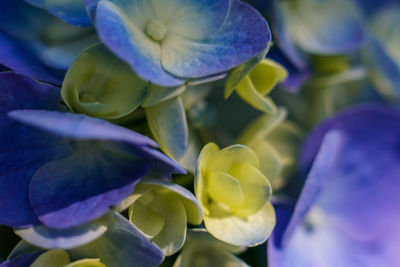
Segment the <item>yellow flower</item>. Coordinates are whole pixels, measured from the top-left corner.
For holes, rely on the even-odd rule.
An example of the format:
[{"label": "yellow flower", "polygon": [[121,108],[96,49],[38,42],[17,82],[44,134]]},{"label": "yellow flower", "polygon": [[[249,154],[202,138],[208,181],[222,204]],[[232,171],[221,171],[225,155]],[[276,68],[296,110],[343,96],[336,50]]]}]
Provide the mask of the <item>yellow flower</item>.
[{"label": "yellow flower", "polygon": [[236,91],[242,99],[258,110],[268,113],[273,113],[276,111],[276,107],[272,100],[267,96],[276,85],[286,79],[288,75],[288,73],[284,67],[278,63],[270,59],[264,58],[237,83],[236,82],[238,79],[233,71],[231,75],[228,79],[225,86],[225,98],[228,98],[232,92],[236,89]]},{"label": "yellow flower", "polygon": [[207,229],[213,236],[227,243],[239,246],[254,246],[263,243],[269,236],[275,224],[275,215],[274,210],[269,201],[271,193],[271,187],[269,181],[259,169],[260,165],[259,159],[254,151],[248,147],[243,145],[233,145],[221,150],[214,143],[210,143],[203,148],[199,158],[195,180],[195,192],[196,196],[199,200],[204,212],[204,222]]},{"label": "yellow flower", "polygon": [[162,249],[165,255],[171,255],[178,251],[183,245],[186,239],[187,223],[196,224],[200,224],[203,219],[203,214],[199,203],[192,193],[181,186],[160,180],[152,179],[145,179],[135,187],[133,194],[126,200],[129,204],[129,220],[158,246]]}]

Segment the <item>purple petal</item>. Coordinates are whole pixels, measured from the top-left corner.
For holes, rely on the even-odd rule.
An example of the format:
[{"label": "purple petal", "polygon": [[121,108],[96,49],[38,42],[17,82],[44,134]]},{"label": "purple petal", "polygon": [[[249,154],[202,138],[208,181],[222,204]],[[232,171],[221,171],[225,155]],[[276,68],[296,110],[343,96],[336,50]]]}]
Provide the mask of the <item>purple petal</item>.
[{"label": "purple petal", "polygon": [[[148,138],[137,133],[105,121],[75,114],[36,110],[19,110],[8,113],[10,117],[18,121],[55,134],[66,139],[67,143],[71,143],[76,149],[66,157],[49,162],[38,169],[31,180],[29,198],[35,213],[43,223],[53,228],[62,228],[71,227],[99,217],[105,213],[111,206],[116,205],[131,193],[139,178],[143,177],[154,167],[158,171],[163,172],[164,177],[174,172],[185,173],[183,167],[148,145],[156,146],[155,142]],[[68,141],[75,138],[76,142]]]},{"label": "purple petal", "polygon": [[[400,258],[395,248],[399,246],[400,232],[398,228],[400,197],[398,190],[400,186],[400,114],[399,110],[382,106],[362,106],[341,113],[323,123],[312,132],[304,146],[302,156],[303,169],[308,169],[313,161],[311,170],[290,222],[283,235],[282,242],[269,242],[270,266],[278,267],[301,266],[299,267],[362,266],[370,267],[379,266],[399,266]],[[330,148],[326,145],[329,140],[334,140]]]},{"label": "purple petal", "polygon": [[400,185],[399,175],[400,171],[400,111],[380,106],[372,106],[353,109],[341,114],[326,122],[311,134],[303,149],[303,155],[310,156],[320,136],[326,131],[339,131],[346,136],[346,144],[340,154],[340,159],[337,163],[335,169],[330,176],[329,187],[325,188],[321,197],[318,201],[318,205],[332,216],[343,231],[357,239],[370,239],[389,229],[393,230],[397,228],[392,224],[400,218],[398,210],[400,203],[400,196],[398,192]]},{"label": "purple petal", "polygon": [[42,251],[40,252],[36,252],[22,255],[6,261],[1,263],[0,262],[0,267],[22,267],[29,266],[36,260],[38,256],[44,252]]},{"label": "purple petal", "polygon": [[[100,119],[93,118],[83,115],[79,115],[70,113],[54,112],[43,110],[19,110],[9,113],[10,117],[23,123],[46,131],[64,138],[69,138],[82,141],[87,140],[96,140],[121,141],[129,143],[135,146],[142,146],[149,145],[155,147],[159,147],[152,139],[125,128]],[[57,128],[53,126],[57,124]]]},{"label": "purple petal", "polygon": [[31,208],[28,199],[28,194],[29,182],[36,169],[51,159],[64,155],[69,149],[69,145],[61,144],[58,139],[53,136],[20,124],[7,118],[7,112],[20,108],[34,108],[57,109],[60,98],[58,88],[37,82],[23,75],[10,72],[4,72],[0,74],[0,160],[2,163],[0,165],[0,224],[12,226],[27,226],[38,223],[38,221]]},{"label": "purple petal", "polygon": [[69,157],[59,160],[50,162],[38,169],[31,180],[29,198],[34,212],[43,223],[52,228],[66,228],[78,225],[99,217],[108,211],[111,206],[116,205],[130,194],[138,180],[147,174],[153,166],[153,162],[147,159],[140,154],[135,155],[126,151],[124,147],[118,147],[114,144],[89,144]]},{"label": "purple petal", "polygon": [[154,244],[150,241],[126,219],[121,215],[111,211],[106,217],[108,230],[103,236],[87,245],[79,247],[75,249],[67,250],[72,260],[76,260],[84,258],[100,258],[102,262],[108,266],[128,267],[135,266],[155,267],[160,265],[164,258],[162,251]]},{"label": "purple petal", "polygon": [[321,193],[322,188],[326,187],[326,180],[328,176],[329,178],[336,167],[338,162],[339,153],[343,145],[343,136],[338,132],[331,132],[325,136],[323,140],[319,151],[314,161],[314,163],[308,175],[306,183],[298,200],[292,216],[283,236],[281,241],[277,240],[277,242],[282,242],[283,247],[290,239],[297,226],[302,220]]}]

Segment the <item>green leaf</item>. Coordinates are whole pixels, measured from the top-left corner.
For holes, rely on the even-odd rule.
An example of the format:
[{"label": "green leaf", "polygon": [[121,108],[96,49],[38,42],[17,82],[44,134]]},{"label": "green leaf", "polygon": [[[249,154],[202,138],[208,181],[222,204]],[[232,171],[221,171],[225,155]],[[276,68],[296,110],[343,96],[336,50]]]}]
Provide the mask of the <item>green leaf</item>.
[{"label": "green leaf", "polygon": [[169,156],[177,160],[183,157],[188,147],[188,128],[185,111],[180,97],[176,97],[150,107],[145,108],[146,115],[150,129],[155,139],[160,145],[161,149]]}]

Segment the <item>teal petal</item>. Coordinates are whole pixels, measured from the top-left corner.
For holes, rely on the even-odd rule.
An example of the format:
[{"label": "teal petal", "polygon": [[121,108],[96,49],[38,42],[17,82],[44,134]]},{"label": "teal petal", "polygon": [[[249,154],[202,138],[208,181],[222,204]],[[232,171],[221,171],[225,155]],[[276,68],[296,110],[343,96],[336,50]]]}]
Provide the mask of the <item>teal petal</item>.
[{"label": "teal petal", "polygon": [[186,116],[182,101],[180,97],[176,97],[171,99],[150,107],[145,108],[147,120],[152,133],[155,139],[160,145],[161,149],[168,155],[177,160],[184,156],[188,146],[188,126],[186,120]]}]

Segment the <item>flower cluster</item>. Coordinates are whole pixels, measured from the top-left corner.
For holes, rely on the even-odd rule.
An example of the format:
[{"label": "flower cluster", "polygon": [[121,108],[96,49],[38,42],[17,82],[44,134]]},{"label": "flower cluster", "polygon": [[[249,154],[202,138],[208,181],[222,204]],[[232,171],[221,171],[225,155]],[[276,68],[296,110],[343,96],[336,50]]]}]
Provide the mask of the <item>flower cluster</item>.
[{"label": "flower cluster", "polygon": [[134,266],[195,267],[224,266],[317,267],[400,266],[400,257],[396,250],[400,240],[400,231],[397,225],[400,218],[400,3],[396,0],[246,0],[0,0],[0,267],[129,267]]}]

